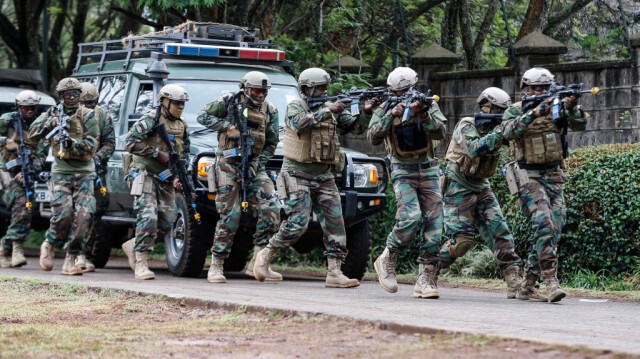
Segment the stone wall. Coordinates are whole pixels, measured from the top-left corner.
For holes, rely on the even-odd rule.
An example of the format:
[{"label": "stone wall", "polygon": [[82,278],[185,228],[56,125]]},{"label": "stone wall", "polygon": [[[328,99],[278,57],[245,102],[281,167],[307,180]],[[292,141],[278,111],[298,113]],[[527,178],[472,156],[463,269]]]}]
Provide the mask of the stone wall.
[{"label": "stone wall", "polygon": [[[640,68],[631,60],[579,63],[537,64],[547,68],[555,75],[557,83],[564,86],[574,83],[584,83],[583,89],[589,89],[595,86],[600,88],[600,93],[595,96],[588,94],[582,96],[580,103],[590,116],[586,131],[582,132],[569,132],[568,141],[571,149],[596,144],[619,143],[634,143],[640,141]],[[418,88],[423,91],[430,89],[442,98],[439,103],[442,111],[449,121],[447,125],[447,139],[449,138],[455,125],[462,117],[469,116],[478,111],[476,100],[483,89],[492,86],[501,88],[510,94],[514,102],[519,101],[522,95],[519,84],[521,74],[510,68],[492,70],[437,72],[426,70],[431,64],[415,66],[419,74],[426,74],[418,83]],[[358,135],[350,134],[342,137],[342,146],[383,158],[386,154],[383,146],[370,146],[366,140],[366,134]],[[441,141],[436,149],[436,155],[442,158],[448,141]],[[627,110],[631,115],[625,119],[623,115]],[[635,41],[635,45],[640,46],[640,41]],[[640,52],[637,47],[635,51]]]}]

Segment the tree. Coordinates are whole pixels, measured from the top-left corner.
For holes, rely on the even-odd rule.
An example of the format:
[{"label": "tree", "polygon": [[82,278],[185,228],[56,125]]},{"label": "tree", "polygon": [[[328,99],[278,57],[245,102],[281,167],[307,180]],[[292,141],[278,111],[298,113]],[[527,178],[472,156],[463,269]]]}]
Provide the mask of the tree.
[{"label": "tree", "polygon": [[45,4],[45,0],[13,0],[13,19],[7,17],[11,14],[9,11],[5,12],[5,7],[8,11],[10,7],[3,2],[5,1],[0,1],[0,7],[2,11],[0,14],[0,37],[6,45],[12,52],[15,63],[20,64],[21,68],[36,69],[40,68],[40,56],[39,58],[40,38],[39,34],[40,28],[40,17]]}]

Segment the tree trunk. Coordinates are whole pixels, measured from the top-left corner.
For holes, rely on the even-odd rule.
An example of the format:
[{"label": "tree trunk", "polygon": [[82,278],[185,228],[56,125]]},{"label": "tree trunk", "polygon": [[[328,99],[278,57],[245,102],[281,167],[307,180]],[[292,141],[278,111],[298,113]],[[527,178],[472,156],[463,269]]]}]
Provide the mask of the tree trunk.
[{"label": "tree trunk", "polygon": [[571,19],[573,15],[582,9],[594,0],[576,0],[573,4],[569,5],[561,10],[555,13],[551,16],[549,16],[546,26],[545,25],[542,32],[546,35],[550,35],[555,28],[559,25],[567,20]]},{"label": "tree trunk", "polygon": [[530,0],[524,20],[520,28],[520,30],[516,38],[516,42],[525,36],[533,32],[537,29],[541,29],[544,16],[544,11],[546,4],[546,0]]},{"label": "tree trunk", "polygon": [[442,27],[441,36],[441,46],[453,52],[457,51],[456,50],[457,26],[458,22],[459,4],[458,0],[450,0],[447,4],[445,11]]},{"label": "tree trunk", "polygon": [[[117,38],[122,38],[127,36],[130,34],[138,34],[142,25],[142,24],[136,17],[130,16],[125,13],[119,13],[118,17],[120,20],[120,24],[117,29],[115,34]],[[145,7],[138,7],[132,4],[134,3],[129,3],[126,9],[130,13],[140,18]]]},{"label": "tree trunk", "polygon": [[232,15],[230,18],[230,23],[235,25],[242,26],[247,26],[247,18],[250,4],[250,0],[239,0],[235,2],[235,7]]},{"label": "tree trunk", "polygon": [[14,7],[17,20],[17,27],[13,25],[11,21],[4,14],[0,13],[0,36],[7,46],[12,52],[19,68],[32,69],[40,69],[40,44],[39,39],[40,23],[40,19],[45,2],[44,0],[14,0]]},{"label": "tree trunk", "polygon": [[487,7],[484,19],[478,31],[478,33],[473,45],[473,50],[475,62],[471,69],[476,69],[480,67],[480,60],[482,56],[482,51],[484,46],[484,42],[489,31],[493,23],[493,19],[497,11],[499,6],[498,1],[492,0],[488,0],[488,7]]},{"label": "tree trunk", "polygon": [[70,75],[75,67],[78,53],[78,44],[84,42],[85,36],[85,24],[89,7],[89,1],[76,1],[76,13],[74,17],[74,21],[72,29],[72,38],[73,42],[72,46],[72,50],[67,63],[65,76]]},{"label": "tree trunk", "polygon": [[478,64],[478,59],[476,58],[476,54],[473,47],[474,43],[471,28],[472,30],[472,20],[470,16],[467,0],[458,0],[458,16],[460,31],[461,41],[465,55],[467,69],[470,70],[477,68]]},{"label": "tree trunk", "polygon": [[55,84],[64,77],[62,70],[61,46],[60,42],[61,34],[63,30],[68,7],[68,0],[59,0],[58,6],[62,11],[56,15],[49,33],[48,48],[49,46],[48,69],[48,83],[53,86]]}]

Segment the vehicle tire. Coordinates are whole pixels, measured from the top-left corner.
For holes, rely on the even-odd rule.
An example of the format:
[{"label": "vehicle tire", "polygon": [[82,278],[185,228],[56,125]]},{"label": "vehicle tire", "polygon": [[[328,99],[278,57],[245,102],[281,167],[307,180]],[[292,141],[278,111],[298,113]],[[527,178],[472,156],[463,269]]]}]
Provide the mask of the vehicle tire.
[{"label": "vehicle tire", "polygon": [[371,242],[371,225],[369,219],[366,219],[346,229],[347,235],[347,246],[348,254],[341,268],[344,274],[350,278],[362,279],[367,268],[369,261]]},{"label": "vehicle tire", "polygon": [[203,218],[200,224],[193,218],[193,214],[187,206],[185,199],[181,193],[176,193],[175,199],[176,205],[176,217],[171,232],[165,236],[165,248],[167,263],[170,272],[173,276],[186,277],[198,277],[202,272],[206,258],[208,239],[212,237],[211,224],[212,220]]},{"label": "vehicle tire", "polygon": [[248,256],[253,247],[253,238],[254,230],[246,228],[241,226],[236,232],[234,237],[234,241],[230,255],[224,262],[224,271],[242,271],[248,262]]}]

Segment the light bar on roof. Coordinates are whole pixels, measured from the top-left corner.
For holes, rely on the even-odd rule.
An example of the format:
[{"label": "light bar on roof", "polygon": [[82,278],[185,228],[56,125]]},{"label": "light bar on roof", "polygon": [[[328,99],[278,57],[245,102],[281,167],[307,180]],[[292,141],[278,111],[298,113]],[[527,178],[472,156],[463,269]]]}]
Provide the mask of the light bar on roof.
[{"label": "light bar on roof", "polygon": [[225,58],[250,60],[269,61],[285,61],[285,52],[280,50],[266,49],[259,49],[223,46],[204,45],[175,43],[167,43],[163,45],[163,51],[168,54],[176,55]]}]

